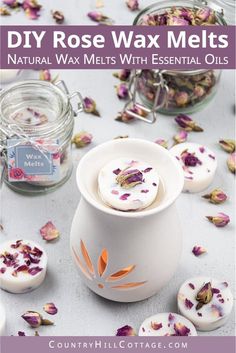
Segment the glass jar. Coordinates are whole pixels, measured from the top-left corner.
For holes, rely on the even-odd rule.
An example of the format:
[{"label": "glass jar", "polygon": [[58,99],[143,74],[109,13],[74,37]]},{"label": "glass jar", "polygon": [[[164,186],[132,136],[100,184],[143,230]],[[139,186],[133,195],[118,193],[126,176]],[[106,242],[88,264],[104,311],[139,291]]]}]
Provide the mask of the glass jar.
[{"label": "glass jar", "polygon": [[[195,70],[159,70],[157,66],[157,70],[143,70],[135,71],[131,74],[130,91],[132,103],[137,104],[135,96],[137,92],[145,108],[144,114],[153,113],[152,120],[132,112],[132,109],[126,110],[130,102],[125,106],[126,112],[135,117],[147,122],[152,123],[156,120],[156,111],[166,114],[175,115],[181,113],[192,113],[204,107],[212,98],[216,92],[221,72],[220,70],[199,69]],[[179,25],[186,25],[188,20],[188,11],[193,10],[201,14],[200,18],[204,18],[204,13],[200,12],[209,8],[211,24],[226,25],[222,12],[217,12],[211,9],[212,1],[172,0],[160,0],[140,12],[134,21],[134,25],[174,25],[168,20],[170,12],[174,12],[175,20],[179,15],[180,21]],[[202,25],[206,25],[207,23],[196,19],[190,24]],[[143,108],[141,104],[138,104],[139,108]]]},{"label": "glass jar", "polygon": [[[0,150],[4,160],[4,164],[3,179],[10,188],[21,193],[35,194],[42,193],[53,190],[64,183],[70,177],[72,170],[71,141],[73,131],[75,114],[83,110],[83,100],[79,92],[69,93],[64,81],[60,81],[55,84],[49,82],[37,80],[18,82],[0,93]],[[74,113],[71,102],[71,99],[76,97],[79,101],[78,110]]]}]

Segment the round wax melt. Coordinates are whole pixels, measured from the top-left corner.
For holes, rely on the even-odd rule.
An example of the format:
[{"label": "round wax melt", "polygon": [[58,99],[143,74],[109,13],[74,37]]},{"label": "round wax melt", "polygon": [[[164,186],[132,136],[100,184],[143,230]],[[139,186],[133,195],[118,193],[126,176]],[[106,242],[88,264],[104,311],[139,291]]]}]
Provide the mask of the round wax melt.
[{"label": "round wax melt", "polygon": [[178,294],[178,306],[180,313],[190,320],[198,330],[207,331],[215,330],[225,324],[232,310],[233,304],[233,296],[228,286],[227,282],[217,280],[206,277],[195,277],[197,278],[192,278],[186,281],[181,287]]},{"label": "round wax melt", "polygon": [[40,286],[44,279],[46,274],[47,262],[47,257],[45,252],[42,247],[30,240],[12,240],[4,243],[0,245],[0,287],[5,290],[12,293],[25,293],[33,290]]},{"label": "round wax melt", "polygon": [[196,330],[192,323],[188,320],[180,315],[173,313],[159,313],[148,318],[143,322],[139,330],[139,336],[197,336]]},{"label": "round wax melt", "polygon": [[159,182],[159,178],[157,173],[154,168],[145,162],[125,158],[121,158],[112,161],[105,165],[101,170],[98,177],[98,184],[100,196],[107,205],[115,209],[123,211],[141,210],[147,207],[153,203],[157,195]]},{"label": "round wax melt", "polygon": [[176,145],[169,150],[174,155],[181,165],[183,169],[185,181],[183,191],[192,192],[190,193],[200,192],[207,188],[211,183],[214,177],[216,171],[217,165],[216,157],[213,152],[206,147],[199,144],[193,143],[182,143]]},{"label": "round wax melt", "polygon": [[6,315],[5,310],[2,304],[1,303],[0,301],[0,336],[4,336],[6,334],[5,330],[6,332]]}]

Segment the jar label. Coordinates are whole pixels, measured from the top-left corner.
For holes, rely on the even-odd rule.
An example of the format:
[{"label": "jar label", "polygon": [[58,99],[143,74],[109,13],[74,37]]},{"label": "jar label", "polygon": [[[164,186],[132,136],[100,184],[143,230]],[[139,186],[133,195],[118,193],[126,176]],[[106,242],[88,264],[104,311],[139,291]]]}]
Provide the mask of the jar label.
[{"label": "jar label", "polygon": [[43,139],[27,142],[21,139],[10,139],[7,141],[8,169],[8,180],[11,182],[36,182],[55,181],[59,179],[60,169],[60,154],[58,151],[59,148],[57,140],[43,140]]}]

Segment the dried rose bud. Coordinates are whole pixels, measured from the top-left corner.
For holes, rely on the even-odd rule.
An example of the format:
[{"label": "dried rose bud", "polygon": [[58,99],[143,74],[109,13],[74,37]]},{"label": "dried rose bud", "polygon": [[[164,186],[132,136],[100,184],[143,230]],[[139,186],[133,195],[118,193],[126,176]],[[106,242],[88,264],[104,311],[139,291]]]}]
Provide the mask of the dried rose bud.
[{"label": "dried rose bud", "polygon": [[60,234],[58,230],[55,226],[51,221],[49,221],[40,229],[40,233],[43,239],[47,241],[51,241],[56,239],[58,238]]},{"label": "dried rose bud", "polygon": [[52,77],[51,76],[50,70],[41,70],[39,75],[39,79],[45,81],[47,81],[51,82]]},{"label": "dried rose bud", "polygon": [[84,103],[84,111],[87,113],[100,117],[100,114],[96,107],[96,102],[92,98],[86,97],[85,97],[83,101]]},{"label": "dried rose bud", "polygon": [[28,311],[26,313],[22,315],[22,318],[33,328],[38,328],[41,324],[42,326],[42,317],[38,312]]},{"label": "dried rose bud", "polygon": [[180,132],[176,134],[173,138],[176,144],[182,143],[186,141],[188,136],[188,135],[187,131],[183,130],[180,131]]},{"label": "dried rose bud", "polygon": [[137,0],[127,0],[126,3],[128,8],[132,11],[140,10],[139,9],[139,1]]},{"label": "dried rose bud", "polygon": [[200,9],[199,9],[196,14],[196,17],[202,20],[202,21],[206,21],[209,17],[211,14],[211,9],[207,7],[205,7]]},{"label": "dried rose bud", "polygon": [[157,144],[167,149],[168,149],[168,142],[164,139],[158,139],[154,142]]},{"label": "dried rose bud", "polygon": [[220,214],[219,212],[217,216],[206,216],[207,219],[217,227],[223,227],[227,225],[230,221],[230,217],[227,215],[221,212]]},{"label": "dried rose bud", "polygon": [[190,117],[184,114],[179,114],[175,119],[176,122],[179,126],[187,131],[203,132],[202,131],[204,130],[195,123]]},{"label": "dried rose bud", "polygon": [[48,303],[44,305],[43,310],[47,313],[51,315],[53,315],[57,314],[58,310],[54,304],[55,303]]},{"label": "dried rose bud", "polygon": [[9,9],[2,7],[0,7],[0,8],[0,16],[8,16],[12,14],[7,10]]},{"label": "dried rose bud", "polygon": [[117,116],[115,120],[118,121],[122,122],[127,123],[134,120],[134,117],[125,112],[120,112],[118,116]]},{"label": "dried rose bud", "polygon": [[198,85],[196,86],[195,86],[193,91],[195,96],[198,97],[202,97],[206,92],[204,88],[205,87],[200,86],[202,85]]},{"label": "dried rose bud", "polygon": [[125,69],[123,69],[118,72],[113,74],[113,76],[121,80],[122,81],[128,81],[129,78],[131,73],[131,70]]},{"label": "dried rose bud", "polygon": [[183,92],[178,92],[176,93],[174,98],[178,107],[179,106],[181,107],[186,105],[189,101],[189,96],[187,92],[181,91]]},{"label": "dried rose bud", "polygon": [[185,165],[185,166],[190,167],[194,167],[198,165],[200,165],[203,163],[194,155],[196,154],[188,152],[188,150],[186,150],[181,153],[181,158]]},{"label": "dried rose bud", "polygon": [[17,0],[3,0],[3,3],[11,8],[15,8],[21,5],[19,3]]},{"label": "dried rose bud", "polygon": [[72,144],[75,144],[76,148],[82,148],[86,146],[91,143],[93,138],[92,134],[91,134],[87,132],[83,131],[79,133],[75,134],[72,140]]},{"label": "dried rose bud", "polygon": [[214,204],[220,204],[226,201],[227,199],[227,195],[220,189],[214,189],[211,193],[201,196],[206,199],[210,202]]},{"label": "dried rose bud", "polygon": [[194,246],[193,250],[192,248],[192,253],[197,257],[202,255],[208,251],[204,248],[200,246]]},{"label": "dried rose bud", "polygon": [[186,20],[185,19],[174,16],[171,16],[168,20],[168,25],[171,26],[185,26],[189,25],[189,22]]},{"label": "dried rose bud", "polygon": [[229,170],[234,174],[235,174],[236,170],[236,152],[235,152],[231,154],[230,154],[227,160],[227,165]]},{"label": "dried rose bud", "polygon": [[223,141],[223,139],[219,141],[219,143],[223,150],[229,153],[231,153],[235,152],[236,141],[234,140],[228,139],[224,139]]},{"label": "dried rose bud", "polygon": [[116,179],[117,183],[122,187],[126,189],[132,188],[133,187],[139,184],[142,184],[143,180],[143,175],[141,171],[137,169],[125,169],[119,173]]},{"label": "dried rose bud", "polygon": [[204,285],[199,291],[196,296],[196,300],[199,302],[196,308],[198,311],[204,304],[208,304],[212,299],[213,295],[212,287],[210,282],[209,282],[205,284]]},{"label": "dried rose bud", "polygon": [[93,12],[89,12],[87,15],[92,21],[101,23],[106,21],[107,19],[108,21],[108,17],[103,15],[101,12],[97,11],[91,11]]},{"label": "dried rose bud", "polygon": [[52,16],[55,21],[57,24],[61,24],[63,23],[65,19],[63,13],[61,11],[55,10],[57,11],[52,11]]},{"label": "dried rose bud", "polygon": [[116,90],[118,98],[121,99],[127,99],[129,95],[129,91],[127,85],[124,83],[120,83],[120,84],[116,86]]},{"label": "dried rose bud", "polygon": [[41,15],[39,13],[42,6],[36,1],[38,0],[24,0],[22,4],[23,10],[24,8],[25,13],[30,19],[34,20],[39,19],[37,18]]},{"label": "dried rose bud", "polygon": [[134,330],[131,326],[127,325],[126,325],[122,327],[117,330],[116,336],[136,336],[136,334]]},{"label": "dried rose bud", "polygon": [[175,334],[172,336],[188,336],[190,332],[190,329],[188,328],[184,325],[180,323],[175,323],[174,326]]},{"label": "dried rose bud", "polygon": [[18,331],[18,336],[22,336],[20,337],[26,336],[25,333],[26,332]]}]

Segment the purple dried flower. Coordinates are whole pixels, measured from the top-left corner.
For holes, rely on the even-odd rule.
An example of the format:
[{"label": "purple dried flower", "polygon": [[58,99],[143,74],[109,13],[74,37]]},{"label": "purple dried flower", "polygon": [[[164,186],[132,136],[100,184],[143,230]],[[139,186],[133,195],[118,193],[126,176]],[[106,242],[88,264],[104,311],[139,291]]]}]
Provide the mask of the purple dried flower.
[{"label": "purple dried flower", "polygon": [[189,25],[189,21],[185,20],[185,19],[174,16],[170,16],[170,18],[168,20],[168,25],[171,26],[185,26]]},{"label": "purple dried flower", "polygon": [[136,336],[136,334],[134,330],[131,326],[127,325],[126,325],[122,327],[117,330],[116,336]]},{"label": "purple dried flower", "polygon": [[162,323],[151,322],[151,325],[152,329],[156,331],[156,330],[160,330],[163,326]]},{"label": "purple dried flower", "polygon": [[40,233],[43,239],[47,241],[51,241],[56,239],[58,238],[60,234],[58,230],[55,226],[51,221],[49,221],[40,229]]},{"label": "purple dried flower", "polygon": [[129,193],[126,193],[120,196],[120,200],[125,201],[127,200],[130,195]]},{"label": "purple dried flower", "polygon": [[181,158],[183,162],[186,167],[196,167],[197,165],[201,165],[202,163],[195,155],[194,153],[191,153],[186,150],[181,153]]},{"label": "purple dried flower", "polygon": [[190,329],[188,328],[184,325],[180,323],[176,323],[175,325],[174,323],[174,328],[175,332],[174,336],[188,336],[190,332]]},{"label": "purple dried flower", "polygon": [[176,122],[179,126],[187,131],[203,132],[202,131],[204,130],[195,123],[190,117],[184,114],[179,114],[175,119]]},{"label": "purple dried flower", "polygon": [[26,16],[33,20],[38,19],[38,18],[40,15],[39,13],[42,6],[36,1],[38,0],[24,0],[22,4],[23,9],[24,9]]},{"label": "purple dried flower", "polygon": [[93,12],[89,12],[87,15],[92,21],[100,23],[105,22],[108,20],[108,17],[102,14],[101,12],[97,11],[91,11]]},{"label": "purple dried flower", "polygon": [[174,140],[176,144],[182,143],[186,141],[188,136],[188,134],[186,130],[182,130],[174,136]]},{"label": "purple dried flower", "polygon": [[197,310],[201,309],[201,308],[204,304],[208,304],[212,299],[213,295],[211,283],[209,282],[205,284],[204,284],[202,288],[198,291],[196,298],[196,299],[198,302],[198,304],[196,308]]},{"label": "purple dried flower", "polygon": [[230,217],[227,215],[221,212],[220,214],[219,212],[217,216],[206,216],[207,219],[217,227],[223,227],[227,225],[230,221]]},{"label": "purple dried flower", "polygon": [[198,98],[203,96],[206,92],[205,88],[204,87],[200,85],[196,85],[193,90],[195,96],[198,97]]},{"label": "purple dried flower", "polygon": [[78,148],[80,148],[84,147],[92,142],[93,137],[90,133],[83,131],[75,135],[74,136],[72,140],[72,144],[76,144],[74,145]]},{"label": "purple dried flower", "polygon": [[202,255],[208,251],[204,248],[200,246],[194,246],[193,250],[192,248],[192,253],[197,257],[201,256]]},{"label": "purple dried flower", "polygon": [[137,169],[125,169],[119,173],[116,179],[117,183],[122,187],[128,189],[133,187],[139,184],[142,184],[143,180],[143,175],[141,171]]},{"label": "purple dried flower", "polygon": [[204,195],[201,197],[206,199],[210,202],[214,204],[220,204],[226,201],[227,199],[227,195],[220,189],[214,189],[211,193]]},{"label": "purple dried flower", "polygon": [[127,0],[126,3],[128,8],[132,11],[140,10],[139,9],[139,1],[137,0]]},{"label": "purple dried flower", "polygon": [[55,21],[57,24],[61,24],[63,23],[65,19],[63,13],[61,11],[55,10],[57,11],[52,11],[52,16]]},{"label": "purple dried flower", "polygon": [[33,276],[37,275],[37,274],[43,270],[43,269],[38,266],[34,267],[33,267],[28,270],[28,273]]},{"label": "purple dried flower", "polygon": [[98,110],[97,109],[95,100],[91,98],[87,97],[85,97],[83,101],[84,103],[84,111],[87,113],[93,114],[94,115],[100,117],[100,114]]},{"label": "purple dried flower", "polygon": [[127,85],[124,83],[120,83],[120,84],[116,86],[116,90],[118,98],[121,99],[127,99],[129,95],[129,91]]},{"label": "purple dried flower", "polygon": [[206,7],[199,9],[196,14],[196,17],[203,21],[203,22],[207,20],[211,14],[211,9],[207,7]]},{"label": "purple dried flower", "polygon": [[19,3],[17,0],[3,0],[3,3],[11,8],[15,8],[21,5]]},{"label": "purple dried flower", "polygon": [[219,141],[219,143],[223,150],[229,153],[233,153],[235,150],[236,143],[235,140],[228,139],[224,139],[223,141],[223,139]]},{"label": "purple dried flower", "polygon": [[48,303],[44,305],[43,310],[47,313],[51,315],[53,315],[57,314],[58,310],[54,304],[55,303]]},{"label": "purple dried flower", "polygon": [[118,72],[113,74],[113,76],[121,80],[122,81],[128,81],[131,73],[131,70],[125,69],[123,69]]},{"label": "purple dried flower", "polygon": [[232,152],[234,153],[230,154],[227,160],[227,165],[229,170],[234,174],[235,174],[236,170],[236,152]]},{"label": "purple dried flower", "polygon": [[21,337],[26,336],[25,333],[26,332],[18,331],[18,336],[23,336]]},{"label": "purple dried flower", "polygon": [[33,328],[38,328],[42,323],[42,317],[38,312],[28,311],[26,313],[22,315],[22,318]]},{"label": "purple dried flower", "polygon": [[188,299],[186,297],[185,302],[185,304],[186,308],[191,309],[192,308],[194,304]]},{"label": "purple dried flower", "polygon": [[45,81],[49,81],[50,83],[52,79],[51,75],[50,70],[41,70],[39,75],[39,79]]}]

